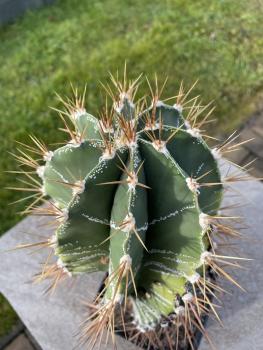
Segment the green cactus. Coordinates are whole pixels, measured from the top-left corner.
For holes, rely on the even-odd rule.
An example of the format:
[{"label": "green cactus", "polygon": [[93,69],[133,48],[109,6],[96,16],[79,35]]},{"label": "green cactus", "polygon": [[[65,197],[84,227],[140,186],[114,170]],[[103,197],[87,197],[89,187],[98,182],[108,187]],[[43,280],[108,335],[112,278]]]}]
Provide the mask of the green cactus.
[{"label": "green cactus", "polygon": [[[124,324],[133,324],[135,331],[130,332],[135,340],[151,344],[152,334],[159,334],[156,329],[166,330],[167,322],[176,326],[176,341],[172,335],[170,341],[178,347],[181,331],[193,349],[193,328],[205,332],[200,318],[210,308],[218,316],[209,296],[219,287],[206,277],[207,267],[219,274],[221,269],[217,264],[211,235],[216,228],[224,233],[228,228],[217,223],[217,215],[220,205],[223,189],[217,162],[220,149],[211,150],[203,139],[200,129],[206,122],[210,112],[200,121],[199,116],[207,109],[197,104],[198,98],[192,99],[191,109],[186,99],[189,93],[183,94],[182,85],[174,106],[162,102],[157,82],[155,91],[150,85],[151,104],[147,107],[145,98],[134,102],[139,80],[118,82],[112,77],[113,87],[105,87],[113,100],[112,108],[106,108],[98,119],[87,113],[84,107],[84,96],[80,98],[75,90],[75,100],[63,102],[68,110],[61,115],[71,139],[68,143],[54,151],[48,151],[43,143],[32,137],[45,161],[42,165],[21,152],[18,161],[34,168],[43,182],[39,190],[41,200],[46,196],[50,198],[49,209],[34,207],[37,200],[29,208],[30,212],[41,214],[47,210],[54,215],[58,225],[54,236],[43,244],[54,248],[58,261],[55,266],[46,268],[40,277],[55,276],[55,283],[62,277],[97,271],[108,271],[104,288],[95,301],[96,310],[87,323],[86,332],[90,339],[91,347],[104,329],[112,331],[125,328]],[[25,146],[28,151],[32,151],[31,146]],[[66,116],[74,127],[69,126]],[[183,118],[185,104],[187,113]],[[161,335],[158,341],[162,342]]]}]

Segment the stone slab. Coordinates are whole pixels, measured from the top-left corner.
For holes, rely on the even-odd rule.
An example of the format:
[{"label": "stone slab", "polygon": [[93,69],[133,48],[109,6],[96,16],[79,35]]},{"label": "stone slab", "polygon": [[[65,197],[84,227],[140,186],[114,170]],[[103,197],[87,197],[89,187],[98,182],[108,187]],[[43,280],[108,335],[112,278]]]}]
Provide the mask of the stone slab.
[{"label": "stone slab", "polygon": [[[253,261],[245,264],[249,269],[241,270],[232,270],[231,274],[247,291],[246,293],[222,280],[222,286],[233,294],[231,295],[224,295],[223,302],[223,308],[218,312],[224,325],[223,328],[217,323],[209,319],[207,327],[210,336],[217,350],[263,350],[263,333],[262,329],[263,319],[263,296],[262,292],[263,286],[263,255],[262,251],[263,243],[263,185],[256,181],[254,182],[246,182],[235,184],[234,188],[240,196],[240,201],[244,206],[233,211],[233,213],[245,217],[245,222],[248,226],[244,239],[238,242],[237,251],[243,256],[254,259]],[[200,346],[200,350],[208,350],[210,349],[204,338],[203,339]],[[236,202],[236,198],[225,197],[226,204],[231,204]]]},{"label": "stone slab", "polygon": [[[259,158],[263,159],[263,150],[262,143],[263,137],[261,136],[260,135],[260,129],[250,128],[251,129],[246,129],[242,132],[240,137],[240,141],[245,141],[250,139],[254,139],[244,145],[244,147],[250,151],[251,152],[255,154],[255,156],[259,157]],[[257,130],[256,132],[254,131]]]},{"label": "stone slab", "polygon": [[[252,127],[252,130],[254,134],[261,138],[261,142],[263,138],[263,125],[262,126],[258,125],[254,125],[256,126]],[[261,123],[263,124],[263,122]]]},{"label": "stone slab", "polygon": [[27,338],[24,334],[20,334],[13,342],[4,349],[7,350],[34,350],[33,346],[31,344]]},{"label": "stone slab", "polygon": [[[29,217],[21,222],[0,239],[0,289],[13,306],[33,336],[44,350],[73,350],[77,344],[74,335],[78,331],[78,327],[83,318],[83,307],[80,302],[81,300],[92,301],[102,278],[102,274],[95,274],[84,276],[78,280],[72,288],[59,288],[52,297],[43,296],[43,285],[32,285],[30,281],[33,274],[39,271],[39,265],[46,259],[40,251],[31,256],[24,250],[12,252],[2,252],[13,247],[22,242],[32,242],[33,237],[37,241],[45,236],[50,236],[50,229],[43,225],[43,220],[35,217]],[[240,270],[235,272],[237,278],[249,293],[244,293],[228,285],[227,289],[231,291],[233,296],[224,296],[224,308],[219,312],[225,325],[223,330],[217,323],[208,322],[208,331],[218,350],[245,350],[249,349],[258,350],[262,349],[263,297],[261,292],[263,288],[263,259],[262,248],[263,238],[262,234],[263,220],[263,184],[256,182],[243,182],[233,185],[235,197],[225,196],[224,205],[230,204],[240,196],[239,202],[246,205],[241,208],[235,209],[234,214],[243,215],[250,228],[247,232],[247,239],[239,242],[238,249],[246,256],[255,259],[251,264],[251,270]],[[118,338],[118,349],[134,350],[137,348],[123,339]],[[208,350],[207,344],[203,340],[199,349]],[[229,170],[229,166],[222,169],[226,174]],[[106,349],[111,349],[109,344]]]},{"label": "stone slab", "polygon": [[248,150],[243,147],[238,150],[233,152],[231,152],[227,154],[227,158],[236,164],[241,165],[245,165],[243,164],[247,161],[246,160],[250,155],[251,154],[249,150]]},{"label": "stone slab", "polygon": [[[82,301],[92,302],[97,292],[103,278],[103,274],[99,273],[90,274],[77,279],[74,284],[63,282],[64,286],[60,286],[52,296],[42,295],[46,287],[43,283],[39,285],[32,285],[32,276],[40,271],[40,266],[46,259],[45,254],[40,250],[33,254],[25,250],[7,251],[22,243],[36,242],[51,236],[51,229],[44,225],[46,221],[42,218],[32,217],[28,217],[21,222],[3,236],[0,240],[0,290],[9,301],[20,317],[25,325],[43,350],[73,350],[77,345],[77,334],[85,312]],[[118,337],[118,349],[136,350],[135,346]],[[113,348],[108,344],[107,349]]]}]

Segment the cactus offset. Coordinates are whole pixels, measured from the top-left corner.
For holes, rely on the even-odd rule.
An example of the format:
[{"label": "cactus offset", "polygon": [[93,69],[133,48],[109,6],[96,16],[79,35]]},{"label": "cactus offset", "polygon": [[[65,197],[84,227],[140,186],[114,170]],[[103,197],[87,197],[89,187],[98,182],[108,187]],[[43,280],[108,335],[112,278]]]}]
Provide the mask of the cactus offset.
[{"label": "cactus offset", "polygon": [[[54,151],[48,151],[44,144],[34,137],[32,139],[44,159],[40,164],[22,150],[17,158],[19,162],[34,169],[43,183],[39,186],[31,172],[22,172],[33,181],[32,190],[36,192],[34,203],[30,205],[27,212],[54,216],[57,224],[55,235],[41,245],[51,247],[58,258],[57,264],[45,267],[39,278],[48,277],[55,278],[52,287],[56,286],[58,280],[67,276],[98,271],[108,271],[104,289],[95,300],[95,311],[88,320],[84,330],[91,348],[104,330],[111,331],[113,338],[115,329],[124,330],[136,344],[160,347],[178,346],[183,337],[193,349],[193,329],[197,329],[206,335],[201,318],[210,308],[218,319],[215,307],[210,299],[214,292],[222,290],[211,280],[207,279],[207,271],[209,267],[236,283],[217,263],[228,261],[215,253],[212,237],[216,230],[231,236],[238,234],[220,222],[223,217],[218,215],[223,189],[217,162],[217,155],[228,145],[228,141],[212,152],[202,137],[202,128],[212,111],[198,104],[198,98],[192,99],[191,109],[186,99],[189,93],[184,93],[181,85],[175,105],[171,106],[161,101],[162,88],[158,89],[157,78],[155,88],[150,86],[151,104],[147,107],[145,99],[134,102],[139,79],[128,83],[125,72],[123,82],[116,81],[112,76],[113,87],[105,87],[113,101],[112,108],[107,106],[98,119],[87,113],[84,107],[84,94],[80,98],[75,90],[75,100],[63,102],[67,110],[59,113],[71,138],[68,143]],[[48,208],[36,207],[37,201],[50,197]],[[24,146],[28,152],[35,152],[31,146]],[[200,121],[199,117],[204,112],[208,114]],[[183,118],[185,104],[187,113]]]}]

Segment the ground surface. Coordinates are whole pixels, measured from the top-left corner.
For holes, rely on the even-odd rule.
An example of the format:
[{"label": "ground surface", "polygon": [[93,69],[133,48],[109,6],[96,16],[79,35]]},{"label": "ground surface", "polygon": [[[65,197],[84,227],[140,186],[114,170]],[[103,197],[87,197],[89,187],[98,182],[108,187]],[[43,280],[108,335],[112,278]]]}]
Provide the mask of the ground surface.
[{"label": "ground surface", "polygon": [[240,134],[238,138],[237,142],[244,142],[247,140],[251,140],[251,141],[242,145],[238,151],[233,153],[229,154],[229,158],[234,162],[242,166],[244,166],[250,163],[252,164],[249,167],[249,172],[254,176],[263,180],[263,104],[261,104],[258,109],[258,110],[239,130]]},{"label": "ground surface", "polygon": [[31,344],[29,340],[24,334],[20,334],[4,349],[7,350],[33,350],[35,349],[32,344]]},{"label": "ground surface", "polygon": [[[14,24],[0,29],[0,137],[1,141],[0,150],[0,235],[21,218],[16,214],[24,205],[8,206],[7,204],[22,197],[20,193],[4,190],[5,186],[17,185],[17,178],[3,171],[14,169],[14,162],[7,152],[15,149],[14,139],[28,142],[27,133],[33,133],[50,143],[62,140],[63,136],[57,134],[58,119],[48,106],[59,106],[53,93],[68,94],[70,89],[69,80],[81,87],[87,82],[88,90],[88,109],[96,115],[98,106],[101,102],[98,87],[98,81],[107,79],[107,70],[115,71],[116,67],[122,67],[126,59],[133,77],[141,72],[145,72],[150,75],[157,71],[162,81],[166,75],[170,76],[167,85],[167,96],[175,95],[181,79],[188,87],[199,77],[196,94],[202,94],[205,103],[214,99],[217,106],[216,115],[219,119],[218,128],[214,128],[213,133],[226,132],[238,125],[245,119],[262,89],[263,82],[262,51],[262,5],[256,0],[235,2],[231,1],[210,2],[205,0],[186,2],[182,0],[171,1],[139,0],[123,2],[119,0],[96,1],[60,0],[54,5],[25,16]],[[14,314],[0,298],[0,315],[5,315],[4,327],[0,318],[0,334],[5,332],[8,325],[13,323]]]},{"label": "ground surface", "polygon": [[[253,261],[242,262],[243,269],[231,269],[231,275],[248,291],[246,293],[227,281],[221,281],[220,285],[230,293],[228,294],[216,294],[222,302],[222,307],[217,309],[225,328],[210,318],[208,329],[209,334],[218,350],[246,350],[250,349],[257,350],[262,349],[262,343],[263,301],[262,294],[258,292],[263,287],[263,276],[261,269],[263,263],[261,230],[263,223],[262,211],[263,185],[255,181],[235,183],[231,186],[234,192],[228,191],[224,197],[223,208],[238,202],[241,206],[234,206],[229,214],[235,217],[241,215],[244,219],[246,230],[243,231],[244,237],[236,241],[234,246],[229,246],[227,250],[223,241],[223,250],[218,249],[218,253],[222,254],[224,250],[228,255],[232,254],[244,257],[253,258]],[[70,336],[76,334],[81,321],[85,316],[85,310],[82,301],[91,302],[96,294],[100,283],[103,277],[103,273],[89,274],[81,277],[73,283],[72,279],[63,282],[52,295],[40,297],[49,284],[45,283],[32,286],[28,282],[33,274],[40,270],[39,263],[46,260],[48,252],[40,249],[32,255],[26,250],[6,253],[0,261],[0,271],[6,270],[6,274],[0,274],[0,282],[1,290],[10,300],[31,332],[35,337],[44,350],[74,350],[78,338]],[[11,230],[0,240],[2,248],[9,249],[20,242],[22,236],[24,242],[38,242],[39,227],[44,224],[44,218],[29,217]],[[223,174],[229,173],[229,163],[220,162]],[[42,233],[46,238],[52,234],[52,229],[46,225]],[[118,349],[134,349],[133,345],[122,342]],[[20,233],[27,232],[27,227],[33,234],[32,238]],[[58,327],[62,320],[65,320],[62,332]],[[200,350],[211,349],[202,343]],[[107,350],[114,348],[109,344]],[[230,173],[238,170],[233,168]],[[218,300],[213,301],[218,304]],[[44,327],[39,327],[40,323]],[[84,345],[81,349],[85,349]]]}]

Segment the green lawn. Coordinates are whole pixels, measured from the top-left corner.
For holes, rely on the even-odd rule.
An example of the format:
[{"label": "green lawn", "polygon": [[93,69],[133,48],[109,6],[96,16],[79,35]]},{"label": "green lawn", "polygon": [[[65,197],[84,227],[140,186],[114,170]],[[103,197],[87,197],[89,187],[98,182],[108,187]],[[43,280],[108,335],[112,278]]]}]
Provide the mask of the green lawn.
[{"label": "green lawn", "polygon": [[17,317],[14,311],[10,305],[4,298],[0,293],[0,338],[8,333],[17,320]]},{"label": "green lawn", "polygon": [[[87,96],[89,110],[96,114],[100,101],[98,81],[107,79],[107,70],[115,71],[117,67],[122,68],[125,60],[133,77],[143,71],[152,76],[155,71],[163,78],[168,74],[167,96],[175,94],[182,79],[189,87],[198,77],[199,81],[195,94],[202,94],[205,103],[214,98],[217,108],[215,115],[219,118],[218,127],[212,133],[226,132],[239,125],[253,107],[253,103],[262,90],[263,82],[262,49],[263,43],[262,6],[258,0],[245,1],[219,0],[215,1],[153,0],[60,0],[54,5],[26,15],[14,24],[0,29],[0,179],[0,234],[16,223],[20,218],[16,213],[23,205],[9,206],[7,204],[19,198],[21,194],[5,190],[4,186],[13,186],[16,182],[15,176],[3,172],[15,168],[14,159],[6,152],[15,150],[14,140],[28,141],[27,133],[33,133],[50,143],[63,139],[61,135],[57,135],[58,119],[48,106],[58,106],[54,93],[68,94],[70,90],[70,82],[81,87],[87,82],[88,91]],[[0,302],[0,314],[4,311]]]}]

